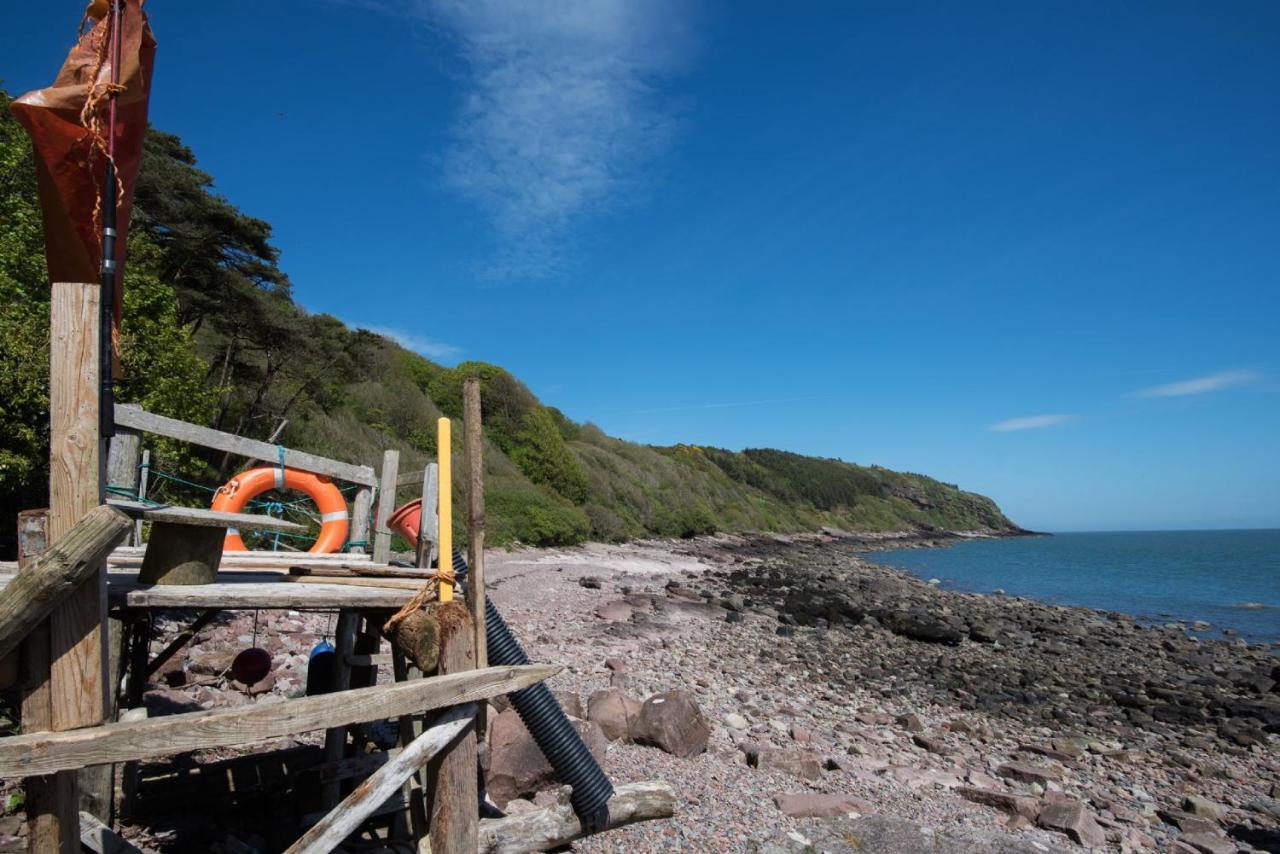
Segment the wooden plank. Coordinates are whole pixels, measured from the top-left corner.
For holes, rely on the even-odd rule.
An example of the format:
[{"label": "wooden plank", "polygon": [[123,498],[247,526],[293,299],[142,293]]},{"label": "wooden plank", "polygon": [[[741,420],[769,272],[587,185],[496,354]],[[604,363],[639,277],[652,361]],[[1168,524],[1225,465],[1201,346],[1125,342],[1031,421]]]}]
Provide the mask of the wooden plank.
[{"label": "wooden plank", "polygon": [[[479,842],[477,850],[482,854],[521,854],[532,851],[546,851],[558,849],[585,835],[566,797],[561,797],[559,802],[551,807],[497,819],[484,820],[479,823]],[[608,804],[609,819],[607,829],[614,829],[641,821],[668,818],[674,814],[676,792],[670,784],[663,781],[650,781],[617,786]]]},{"label": "wooden plank", "polygon": [[264,582],[226,582],[221,574],[218,583],[202,585],[157,586],[141,585],[132,577],[119,578],[113,573],[109,593],[111,602],[131,608],[169,608],[270,609],[322,610],[342,607],[397,610],[408,597],[405,590],[380,587],[357,587],[329,584],[282,584],[276,581]]},{"label": "wooden plank", "polygon": [[425,473],[425,469],[398,474],[396,481],[397,488],[403,487],[418,486],[422,483]]},{"label": "wooden plank", "polygon": [[161,505],[150,505],[139,502],[109,500],[108,504],[133,518],[162,523],[202,527],[240,528],[290,532],[303,532],[307,530],[306,526],[283,519],[264,515],[213,511],[208,509]]},{"label": "wooden plank", "polygon": [[108,507],[96,506],[0,591],[0,657],[17,648],[20,642],[62,603],[75,594],[86,580],[99,575],[102,562],[115,545],[129,535],[133,526],[128,517]]},{"label": "wooden plank", "polygon": [[115,832],[96,817],[85,811],[79,813],[80,821],[80,843],[88,850],[97,854],[144,854],[141,850]]},{"label": "wooden plank", "polygon": [[[103,501],[102,477],[105,458],[100,429],[100,284],[57,282],[52,284],[50,308],[50,445],[49,474],[50,506],[49,539],[53,545],[66,535],[80,518]],[[95,571],[50,615],[50,706],[54,731],[95,725],[103,722],[109,703],[109,658],[106,654],[107,619],[104,571]],[[75,780],[65,780],[59,785],[58,820],[61,849],[74,850],[79,844],[79,792]],[[110,821],[111,783],[99,772],[83,776],[79,787],[85,796],[84,807],[100,818]]]},{"label": "wooden plank", "polygon": [[[116,425],[163,436],[249,458],[276,461],[280,459],[278,445],[235,435],[147,412],[139,407],[119,403],[114,408]],[[291,449],[285,447],[283,461],[285,466],[371,487],[378,483],[372,467],[355,465]]]},{"label": "wooden plank", "polygon": [[390,556],[390,548],[393,534],[388,527],[388,519],[395,507],[396,487],[396,478],[399,461],[399,451],[389,448],[384,453],[378,496],[374,530],[373,561],[380,563],[386,563]]},{"label": "wooden plank", "polygon": [[350,554],[364,554],[371,551],[371,545],[369,541],[369,527],[373,496],[373,490],[367,487],[362,487],[357,491],[353,500],[353,506],[349,542],[353,544],[347,549]]},{"label": "wooden plank", "polygon": [[109,763],[152,759],[190,751],[245,745],[306,732],[448,707],[510,693],[558,674],[560,667],[540,665],[499,667],[283,701],[107,724],[70,731],[23,734],[0,739],[0,778],[28,776]]},{"label": "wooden plank", "polygon": [[[475,727],[471,726],[448,748],[440,752],[427,773],[433,782],[429,797],[429,814],[431,850],[447,852],[471,852],[476,850],[479,807],[477,772],[477,740]],[[449,675],[474,672],[475,662],[472,626],[469,611],[462,602],[439,603],[435,611],[440,624],[440,650],[439,673]]]},{"label": "wooden plank", "polygon": [[[487,665],[486,603],[484,558],[485,520],[482,414],[479,378],[469,376],[464,383],[464,448],[468,482],[467,497],[468,519],[468,594],[474,629],[474,642],[476,666],[483,667]],[[477,726],[478,731],[483,731],[483,726]]]},{"label": "wooden plank", "polygon": [[[222,561],[224,565],[233,566],[243,564],[282,565],[286,567],[296,565],[372,565],[371,556],[364,554],[342,553],[287,553],[272,551],[249,551],[225,552]],[[139,564],[145,555],[145,547],[122,546],[114,550],[110,557],[110,564],[125,566]]]},{"label": "wooden plank", "polygon": [[[447,711],[437,723],[403,749],[394,759],[386,763],[365,780],[327,816],[311,828],[287,850],[285,854],[327,854],[337,848],[375,810],[398,791],[420,766],[446,748],[471,727],[475,712],[475,704],[468,704]],[[475,848],[432,848],[441,851],[471,851]]]},{"label": "wooden plank", "polygon": [[423,585],[424,581],[410,579],[390,577],[352,577],[297,575],[280,575],[280,581],[293,583],[334,585],[391,589],[417,592]]},{"label": "wooden plank", "polygon": [[380,578],[417,579],[420,583],[430,576],[420,568],[375,564],[355,565],[319,566],[293,565],[289,569],[289,575],[323,578],[349,578],[353,577]]}]

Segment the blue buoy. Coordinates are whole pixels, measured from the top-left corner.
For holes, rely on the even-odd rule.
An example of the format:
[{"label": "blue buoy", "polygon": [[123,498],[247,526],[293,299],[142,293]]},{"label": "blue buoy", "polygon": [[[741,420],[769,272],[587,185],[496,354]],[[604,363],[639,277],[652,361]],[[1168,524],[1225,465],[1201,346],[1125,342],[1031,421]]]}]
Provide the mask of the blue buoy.
[{"label": "blue buoy", "polygon": [[334,646],[326,640],[318,643],[312,649],[309,656],[306,684],[306,695],[312,696],[331,692],[336,652]]}]

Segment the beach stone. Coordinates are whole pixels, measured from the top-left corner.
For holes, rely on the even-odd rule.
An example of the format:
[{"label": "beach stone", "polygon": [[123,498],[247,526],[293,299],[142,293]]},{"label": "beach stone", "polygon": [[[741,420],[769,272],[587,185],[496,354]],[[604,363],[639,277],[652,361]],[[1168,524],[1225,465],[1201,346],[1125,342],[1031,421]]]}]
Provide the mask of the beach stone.
[{"label": "beach stone", "polygon": [[920,733],[924,732],[925,728],[924,724],[918,715],[914,713],[910,713],[899,716],[896,720],[897,724],[911,733]]},{"label": "beach stone", "polygon": [[[501,809],[512,798],[535,796],[540,791],[554,784],[554,772],[517,713],[512,709],[491,717],[488,730],[489,760],[486,776],[486,792]],[[573,726],[597,761],[603,762],[608,743],[599,726],[591,721],[571,720]]]},{"label": "beach stone", "polygon": [[1262,814],[1268,815],[1280,821],[1280,801],[1272,797],[1258,797],[1249,801],[1244,805],[1250,810]]},{"label": "beach stone", "polygon": [[631,735],[638,743],[654,745],[673,755],[685,758],[702,753],[706,748],[710,733],[710,728],[692,695],[682,690],[672,690],[649,697],[643,704],[631,728]]},{"label": "beach stone", "polygon": [[789,817],[798,818],[823,818],[840,816],[855,813],[871,812],[872,806],[867,801],[842,793],[828,794],[807,792],[775,795],[774,801],[779,810]]},{"label": "beach stone", "polygon": [[1052,768],[1021,762],[1008,762],[997,767],[994,772],[999,776],[1027,783],[1033,783],[1045,786],[1051,781],[1059,779],[1061,775]]},{"label": "beach stone", "polygon": [[1105,833],[1092,814],[1078,801],[1063,798],[1043,802],[1036,822],[1042,827],[1064,833],[1075,842],[1088,847],[1094,848],[1106,846]]},{"label": "beach stone", "polygon": [[1182,806],[1184,810],[1192,815],[1220,822],[1227,810],[1226,806],[1196,795],[1188,795],[1184,798]]},{"label": "beach stone", "polygon": [[558,690],[551,692],[567,716],[585,720],[587,716],[584,711],[580,696],[575,692],[563,690]]},{"label": "beach stone", "polygon": [[918,746],[930,753],[941,755],[946,755],[951,752],[944,742],[940,739],[915,732],[912,737],[913,742]]},{"label": "beach stone", "polygon": [[989,789],[973,787],[958,787],[955,791],[962,797],[973,802],[996,808],[1012,815],[1020,815],[1031,821],[1035,821],[1039,817],[1040,807],[1039,801],[1035,798]]},{"label": "beach stone", "polygon": [[744,731],[750,728],[750,722],[740,714],[731,712],[725,715],[723,720],[726,726],[730,729],[736,731]]},{"label": "beach stone", "polygon": [[639,700],[629,696],[620,688],[612,687],[594,692],[588,698],[586,718],[599,726],[603,734],[610,742],[620,740],[631,741],[631,729],[639,716],[642,703]]},{"label": "beach stone", "polygon": [[801,779],[813,781],[820,779],[822,775],[822,765],[817,756],[804,751],[792,751],[769,748],[748,751],[748,762],[760,770],[769,771],[779,771]]},{"label": "beach stone", "polygon": [[951,645],[959,644],[965,635],[953,625],[924,612],[899,612],[888,613],[880,617],[882,623],[896,634],[918,641]]},{"label": "beach stone", "polygon": [[1236,854],[1238,849],[1235,843],[1222,835],[1214,833],[1192,833],[1179,835],[1178,841],[1202,854]]},{"label": "beach stone", "polygon": [[737,593],[733,593],[722,598],[720,604],[729,611],[740,612],[745,609],[745,597]]}]

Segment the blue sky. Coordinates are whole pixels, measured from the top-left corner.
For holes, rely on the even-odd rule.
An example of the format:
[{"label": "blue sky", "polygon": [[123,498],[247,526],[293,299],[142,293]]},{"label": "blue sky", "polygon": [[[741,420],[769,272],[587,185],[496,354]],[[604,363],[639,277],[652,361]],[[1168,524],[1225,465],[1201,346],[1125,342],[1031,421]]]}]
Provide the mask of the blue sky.
[{"label": "blue sky", "polygon": [[[1043,530],[1280,526],[1280,21],[1275,2],[795,3],[606,0],[517,4],[457,0],[229,1],[213,4],[150,0],[159,49],[152,122],[183,137],[230,200],[271,223],[301,304],[393,335],[440,360],[481,359],[506,366],[570,416],[637,442],[776,447],[917,471],[991,495],[1021,524]],[[47,83],[70,43],[82,2],[13,3],[0,14],[0,76],[13,94]]]}]

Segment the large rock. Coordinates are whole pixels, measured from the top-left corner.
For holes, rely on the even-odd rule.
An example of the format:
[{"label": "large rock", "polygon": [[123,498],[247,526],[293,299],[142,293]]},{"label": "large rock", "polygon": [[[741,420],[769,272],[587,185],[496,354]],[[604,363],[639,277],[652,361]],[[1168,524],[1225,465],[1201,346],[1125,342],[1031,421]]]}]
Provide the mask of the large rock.
[{"label": "large rock", "polygon": [[853,813],[865,813],[871,811],[872,807],[867,801],[842,793],[829,794],[805,792],[775,795],[774,801],[781,812],[788,816],[796,818],[807,818],[816,817],[821,818],[841,816]]},{"label": "large rock", "polygon": [[[555,784],[554,772],[524,724],[514,710],[507,710],[491,718],[488,731],[489,765],[486,776],[486,789],[490,797],[501,808],[512,798],[527,798]],[[603,761],[608,743],[598,725],[590,721],[570,720],[597,761]]]},{"label": "large rock", "polygon": [[624,740],[630,742],[632,726],[639,720],[642,704],[639,700],[629,696],[621,689],[614,687],[594,692],[588,699],[586,716],[588,720],[598,724],[605,737],[610,741]]},{"label": "large rock", "polygon": [[882,623],[896,634],[915,640],[953,645],[960,643],[964,636],[960,628],[944,620],[924,612],[916,611],[907,612],[895,611],[883,614],[880,618]]},{"label": "large rock", "polygon": [[771,748],[762,748],[747,752],[748,762],[759,769],[767,771],[778,771],[789,774],[800,779],[812,781],[820,779],[822,772],[822,763],[816,755],[805,751],[793,751]]},{"label": "large rock", "polygon": [[955,791],[967,800],[1002,810],[1012,815],[1020,815],[1034,822],[1038,817],[1040,810],[1040,805],[1038,799],[990,789],[974,787],[959,787]]},{"label": "large rock", "polygon": [[1105,846],[1106,842],[1105,832],[1081,802],[1063,798],[1044,802],[1041,808],[1037,823],[1044,828],[1064,833],[1077,843],[1092,848],[1099,848]]},{"label": "large rock", "polygon": [[996,768],[996,774],[1003,777],[1027,783],[1036,783],[1043,786],[1053,780],[1060,779],[1061,774],[1052,768],[1019,761],[1005,763]]},{"label": "large rock", "polygon": [[687,691],[673,690],[649,697],[643,704],[631,730],[632,737],[637,743],[653,745],[681,758],[697,755],[705,750],[710,734],[710,728],[693,697]]}]

